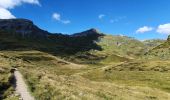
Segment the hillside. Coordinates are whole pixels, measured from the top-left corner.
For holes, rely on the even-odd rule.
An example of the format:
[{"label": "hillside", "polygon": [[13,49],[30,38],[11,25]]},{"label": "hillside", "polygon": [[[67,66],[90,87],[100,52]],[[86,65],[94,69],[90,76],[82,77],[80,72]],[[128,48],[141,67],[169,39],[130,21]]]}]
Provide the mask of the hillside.
[{"label": "hillside", "polygon": [[145,55],[146,58],[151,59],[157,59],[164,60],[168,60],[170,56],[169,57],[170,53],[170,48],[169,50],[170,44],[170,40],[168,36],[168,39],[166,41],[152,49],[149,50]]},{"label": "hillside", "polygon": [[[101,64],[110,64],[110,63],[126,61],[136,58],[143,54],[145,49],[147,49],[143,43],[133,38],[128,37],[124,36],[117,36],[105,35],[103,36],[99,39],[98,40],[97,42],[96,40],[97,45],[99,45],[102,49],[101,51],[95,50],[91,50],[89,51],[85,54],[81,54],[81,56],[85,56],[90,57],[87,55],[92,55],[98,58],[96,58],[100,63]],[[80,56],[80,54],[77,55]],[[101,59],[98,59],[99,58]]]},{"label": "hillside", "polygon": [[[67,60],[71,61],[76,60],[73,62],[81,63],[82,61],[86,63],[91,63],[86,60],[92,60],[92,62],[96,62],[95,61],[99,62],[104,59],[108,58],[108,52],[112,57],[116,56],[121,59],[120,60],[120,61],[135,57],[136,55],[140,55],[140,52],[144,45],[139,41],[131,38],[118,36],[109,36],[104,34],[100,32],[95,29],[91,29],[83,32],[72,34],[74,35],[66,35],[55,33],[50,33],[46,31],[44,31],[39,28],[30,21],[25,19],[12,19],[8,20],[1,20],[0,23],[0,33],[1,37],[0,42],[1,46],[0,47],[1,50],[24,50],[22,49],[39,50],[45,52],[47,52],[61,57]],[[134,52],[130,50],[134,50],[136,52]],[[109,47],[108,45],[113,45]],[[77,60],[75,59],[79,60],[81,61],[75,61]],[[134,46],[136,45],[137,47]]]},{"label": "hillside", "polygon": [[150,40],[146,40],[142,42],[148,47],[148,50],[150,50],[164,43],[165,41],[166,43],[166,40],[156,39],[152,39]]},{"label": "hillside", "polygon": [[33,22],[26,19],[12,19],[8,20],[0,20],[0,49],[3,50],[38,50],[40,51],[49,53],[71,62],[82,64],[102,65],[106,65],[119,62],[126,61],[138,58],[144,54],[152,48],[153,48],[163,43],[163,40],[149,40],[142,42],[136,39],[130,37],[114,35],[107,35],[93,28],[86,31],[81,32],[70,35],[66,35],[59,33],[50,33],[41,29],[36,26]]},{"label": "hillside", "polygon": [[[76,59],[81,60],[81,61],[76,62],[78,63],[85,60],[89,60],[98,61],[108,58],[110,59],[108,55],[109,53],[112,57],[116,56],[120,58],[123,57],[123,59],[127,59],[135,57],[138,55],[142,54],[141,52],[144,46],[140,41],[133,39],[127,38],[129,37],[113,36],[101,35],[97,33],[95,36],[95,34],[91,34],[86,36],[81,36],[77,37],[57,34],[53,34],[46,39],[47,38],[41,38],[37,39],[31,38],[24,38],[17,35],[12,35],[5,31],[1,31],[0,34],[0,49],[3,50],[38,50],[46,52],[59,56],[68,60]],[[133,50],[136,52],[131,52],[129,51]],[[134,50],[135,45],[137,46]],[[113,46],[108,46],[108,45],[112,45]]]}]

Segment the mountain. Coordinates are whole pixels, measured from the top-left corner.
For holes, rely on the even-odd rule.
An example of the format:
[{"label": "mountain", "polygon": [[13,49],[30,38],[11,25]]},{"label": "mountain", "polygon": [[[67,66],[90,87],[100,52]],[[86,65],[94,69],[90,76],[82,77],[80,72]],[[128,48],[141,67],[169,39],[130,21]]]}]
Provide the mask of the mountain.
[{"label": "mountain", "polygon": [[[131,59],[135,59],[142,55],[147,51],[148,51],[148,47],[150,47],[151,42],[144,42],[144,43],[134,38],[125,36],[117,36],[107,35],[101,32],[94,28],[81,32],[70,35],[66,35],[59,33],[50,33],[39,28],[31,21],[26,19],[14,19],[2,20],[1,18],[0,23],[0,49],[3,50],[37,50],[50,53],[52,54],[73,62],[90,64],[95,62],[96,63],[110,63],[116,61],[125,61]],[[152,47],[156,46],[160,43],[156,44],[154,43],[156,42],[152,42],[153,46]]]},{"label": "mountain", "polygon": [[[50,33],[39,28],[35,25],[34,25],[32,21],[25,19],[1,19],[0,22],[0,32],[1,38],[3,37],[4,39],[1,39],[1,44],[4,45],[7,43],[10,44],[15,44],[15,49],[23,46],[16,46],[19,45],[24,45],[23,47],[38,49],[42,49],[53,48],[51,49],[58,48],[59,50],[63,50],[63,52],[68,53],[72,53],[85,50],[88,50],[94,47],[94,48],[98,48],[93,41],[98,39],[98,37],[102,36],[102,34],[98,34],[96,30],[95,32],[95,29],[91,29],[87,31],[79,33],[77,33],[73,35],[66,35],[55,33]],[[36,46],[33,46],[37,44],[37,48]],[[11,48],[14,47],[14,46],[11,46]],[[26,43],[23,42],[28,42]],[[52,51],[54,51],[53,49]],[[78,37],[79,36],[81,37]],[[42,47],[39,47],[40,46]],[[72,52],[69,52],[70,51]]]},{"label": "mountain", "polygon": [[23,37],[33,37],[31,38],[36,37],[44,37],[44,38],[48,36],[49,33],[48,32],[43,30],[39,28],[35,25],[34,24],[32,21],[25,19],[0,19],[0,30],[4,30],[10,32],[14,32],[18,34],[16,35],[21,35]]}]

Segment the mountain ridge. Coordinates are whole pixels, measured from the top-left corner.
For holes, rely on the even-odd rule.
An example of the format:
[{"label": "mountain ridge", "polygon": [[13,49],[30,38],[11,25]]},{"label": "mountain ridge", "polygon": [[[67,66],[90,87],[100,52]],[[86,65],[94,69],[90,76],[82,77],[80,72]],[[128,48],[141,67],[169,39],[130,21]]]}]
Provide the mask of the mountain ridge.
[{"label": "mountain ridge", "polygon": [[82,32],[71,34],[73,35],[66,35],[59,33],[51,33],[43,30],[36,26],[32,21],[25,19],[11,19],[7,20],[0,20],[0,28],[1,32],[0,45],[1,43],[0,49],[4,49],[3,50],[11,48],[18,49],[25,49],[25,48],[38,50],[53,53],[53,54],[61,56],[70,60],[76,59],[80,60],[85,60],[85,62],[90,60],[94,61],[94,60],[98,62],[102,59],[107,59],[107,62],[111,61],[115,59],[115,57],[120,58],[121,62],[123,57],[125,57],[125,60],[128,59],[139,57],[139,56],[144,54],[151,48],[147,48],[151,45],[151,43],[153,48],[159,45],[163,42],[159,40],[157,44],[155,41],[148,41],[149,46],[145,43],[138,40],[134,38],[125,36],[109,35],[107,35],[101,32],[94,28]]},{"label": "mountain ridge", "polygon": [[50,33],[41,29],[35,25],[34,24],[31,20],[25,19],[0,19],[0,30],[4,30],[6,31],[18,33],[18,35],[21,35],[23,37],[41,37],[46,38],[49,34]]}]

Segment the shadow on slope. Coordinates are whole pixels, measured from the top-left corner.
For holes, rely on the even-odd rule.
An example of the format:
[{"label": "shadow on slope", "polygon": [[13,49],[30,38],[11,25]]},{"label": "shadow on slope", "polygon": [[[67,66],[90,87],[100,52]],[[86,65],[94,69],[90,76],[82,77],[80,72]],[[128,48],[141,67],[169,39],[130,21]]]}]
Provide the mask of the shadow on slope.
[{"label": "shadow on slope", "polygon": [[[49,34],[47,38],[39,38],[23,37],[19,34],[15,34],[14,32],[9,32],[0,30],[0,50],[37,50],[45,52],[52,53],[56,55],[61,55],[65,54],[67,55],[71,55],[75,54],[79,52],[83,52],[91,50],[102,50],[102,48],[94,42],[96,41],[103,35],[101,34],[97,34],[99,33],[95,32],[92,30],[85,31],[86,35],[74,36],[59,34]],[[91,33],[93,34],[88,34]]]}]

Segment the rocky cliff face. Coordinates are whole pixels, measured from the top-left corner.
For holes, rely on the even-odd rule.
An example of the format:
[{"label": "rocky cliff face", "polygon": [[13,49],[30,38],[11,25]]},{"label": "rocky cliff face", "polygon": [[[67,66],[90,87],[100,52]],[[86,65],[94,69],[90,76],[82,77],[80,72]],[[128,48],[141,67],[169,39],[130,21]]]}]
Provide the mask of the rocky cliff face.
[{"label": "rocky cliff face", "polygon": [[23,37],[44,37],[44,38],[48,36],[49,33],[46,31],[42,30],[33,24],[33,22],[29,20],[25,19],[0,19],[0,30],[2,30],[11,31],[16,33],[22,36]]}]

